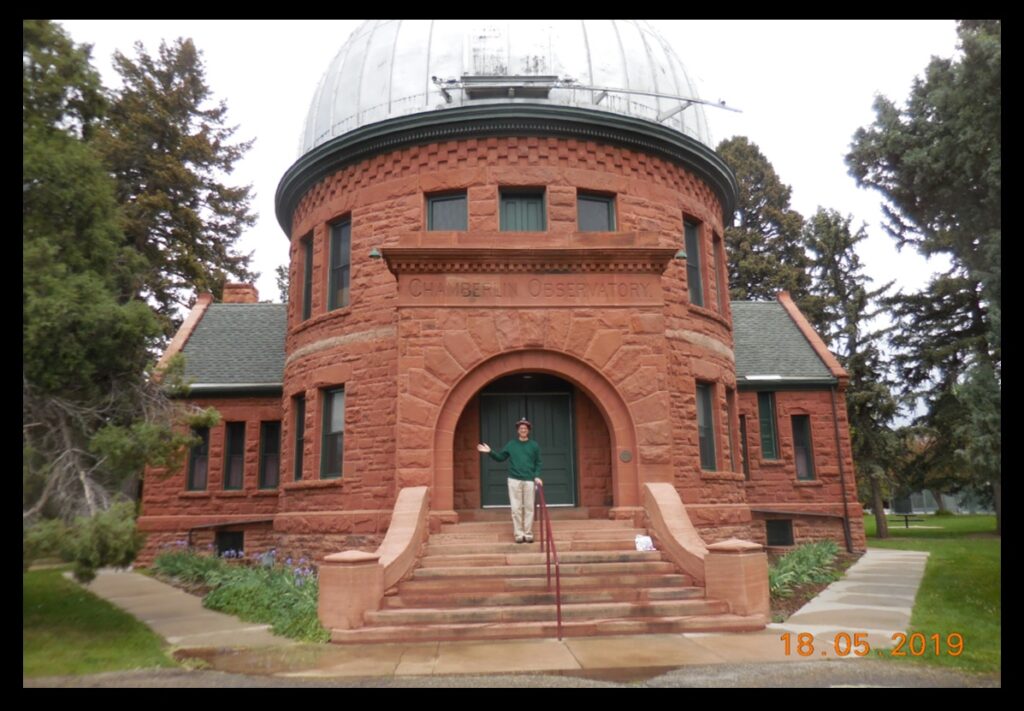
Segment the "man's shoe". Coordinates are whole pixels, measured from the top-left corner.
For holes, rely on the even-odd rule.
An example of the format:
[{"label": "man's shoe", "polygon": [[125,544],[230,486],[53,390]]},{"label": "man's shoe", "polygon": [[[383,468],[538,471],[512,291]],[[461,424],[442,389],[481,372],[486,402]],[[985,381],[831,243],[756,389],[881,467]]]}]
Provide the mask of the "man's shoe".
[{"label": "man's shoe", "polygon": [[524,537],[524,541],[527,543],[531,543],[535,540],[534,539],[532,535],[528,535]]},{"label": "man's shoe", "polygon": [[515,536],[515,543],[519,544],[523,543],[526,539],[522,536]]}]

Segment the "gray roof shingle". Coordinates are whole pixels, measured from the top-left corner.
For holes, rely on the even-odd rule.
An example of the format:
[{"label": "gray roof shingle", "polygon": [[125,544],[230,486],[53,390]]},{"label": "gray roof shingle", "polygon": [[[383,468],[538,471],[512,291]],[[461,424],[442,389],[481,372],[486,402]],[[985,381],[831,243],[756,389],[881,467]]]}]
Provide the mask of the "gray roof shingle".
[{"label": "gray roof shingle", "polygon": [[[211,304],[191,335],[183,351],[186,359],[185,374],[196,385],[232,386],[265,384],[269,387],[281,387],[285,358],[286,304]],[[737,378],[740,384],[753,384],[759,381],[748,376],[775,375],[782,377],[774,382],[835,383],[835,378],[779,302],[735,301],[731,303],[734,327]]]},{"label": "gray roof shingle", "polygon": [[233,304],[211,304],[195,328],[183,350],[185,358],[185,377],[195,385],[245,385],[265,384],[278,387],[282,384],[285,358],[286,304]]},{"label": "gray roof shingle", "polygon": [[835,382],[835,378],[780,302],[774,301],[769,302],[731,301],[734,330],[737,381],[751,383],[758,380],[746,380],[749,376],[766,375],[781,375],[781,381]]}]

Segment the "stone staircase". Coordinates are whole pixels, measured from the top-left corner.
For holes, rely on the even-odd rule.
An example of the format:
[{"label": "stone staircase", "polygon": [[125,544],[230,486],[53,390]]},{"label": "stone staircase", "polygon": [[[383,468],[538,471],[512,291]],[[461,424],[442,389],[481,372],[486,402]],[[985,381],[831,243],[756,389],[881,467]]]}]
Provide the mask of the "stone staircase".
[{"label": "stone staircase", "polygon": [[[387,592],[380,610],[366,612],[362,629],[332,630],[333,643],[364,643],[556,637],[556,615],[553,564],[551,591],[547,587],[545,556],[541,548],[536,523],[534,544],[515,544],[507,511],[501,521],[477,521],[443,526],[441,532],[430,537],[421,560],[411,576]],[[561,565],[562,636],[583,636],[710,631],[749,631],[763,628],[763,619],[730,614],[727,602],[706,599],[704,590],[659,552],[635,551],[635,535],[648,533],[626,521],[574,519],[551,521]]]}]

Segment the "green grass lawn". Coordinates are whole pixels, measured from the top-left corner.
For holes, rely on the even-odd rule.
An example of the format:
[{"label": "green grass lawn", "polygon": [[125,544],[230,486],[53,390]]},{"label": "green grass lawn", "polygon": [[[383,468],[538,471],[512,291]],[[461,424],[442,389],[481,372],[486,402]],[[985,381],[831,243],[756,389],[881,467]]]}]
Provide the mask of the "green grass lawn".
[{"label": "green grass lawn", "polygon": [[23,675],[27,677],[86,674],[129,669],[178,666],[164,651],[164,641],[134,617],[62,577],[65,568],[30,571],[23,574]]},{"label": "green grass lawn", "polygon": [[[942,653],[936,656],[930,646],[927,654],[917,657],[898,658],[978,672],[1001,672],[1001,599],[1000,584],[1001,566],[1000,537],[995,534],[995,517],[982,515],[946,516],[919,515],[925,520],[905,528],[902,518],[888,517],[890,538],[883,540],[875,538],[875,518],[869,515],[864,518],[869,547],[930,552],[924,578],[915,601],[909,633],[922,632],[929,641],[934,633],[940,633]],[[963,654],[955,658],[946,653],[945,637],[954,632],[961,633],[964,641]]]}]

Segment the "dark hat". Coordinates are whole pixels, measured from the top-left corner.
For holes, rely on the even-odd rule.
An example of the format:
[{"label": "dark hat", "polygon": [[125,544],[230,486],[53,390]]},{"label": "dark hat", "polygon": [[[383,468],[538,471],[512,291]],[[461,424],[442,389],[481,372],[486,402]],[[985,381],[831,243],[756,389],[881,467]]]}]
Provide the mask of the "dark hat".
[{"label": "dark hat", "polygon": [[516,424],[516,428],[517,430],[520,425],[525,425],[532,430],[532,424],[524,417],[523,416]]}]

